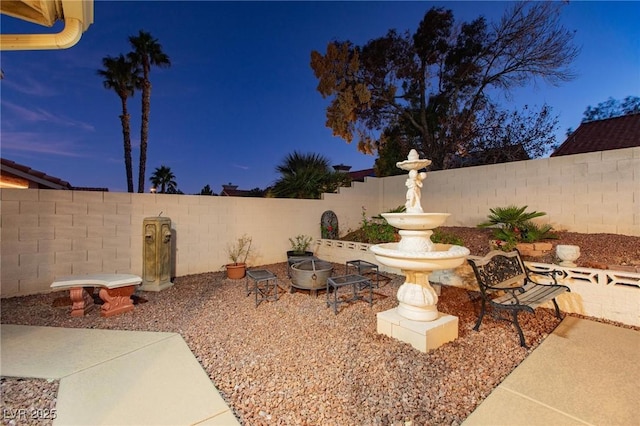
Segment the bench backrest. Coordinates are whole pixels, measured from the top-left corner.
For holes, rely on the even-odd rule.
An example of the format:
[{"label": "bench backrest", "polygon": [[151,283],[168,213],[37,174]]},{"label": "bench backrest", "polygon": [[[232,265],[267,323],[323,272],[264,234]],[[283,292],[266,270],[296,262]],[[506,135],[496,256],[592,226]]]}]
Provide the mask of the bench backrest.
[{"label": "bench backrest", "polygon": [[476,276],[480,288],[483,293],[488,292],[495,291],[495,289],[488,289],[487,287],[507,288],[521,286],[527,277],[526,269],[518,251],[506,252],[494,250],[482,258],[472,257],[468,258]]}]

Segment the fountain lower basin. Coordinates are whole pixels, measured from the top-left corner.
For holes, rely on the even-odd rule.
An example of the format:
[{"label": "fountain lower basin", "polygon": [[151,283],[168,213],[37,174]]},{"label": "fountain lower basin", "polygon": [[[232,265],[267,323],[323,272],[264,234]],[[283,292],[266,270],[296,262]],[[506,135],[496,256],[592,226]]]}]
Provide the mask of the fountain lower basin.
[{"label": "fountain lower basin", "polygon": [[453,269],[463,264],[470,253],[469,249],[461,246],[445,244],[433,244],[435,250],[431,251],[401,251],[398,249],[399,243],[385,243],[372,246],[370,248],[379,262],[385,265],[398,268],[402,270],[419,271],[432,271],[444,269]]}]

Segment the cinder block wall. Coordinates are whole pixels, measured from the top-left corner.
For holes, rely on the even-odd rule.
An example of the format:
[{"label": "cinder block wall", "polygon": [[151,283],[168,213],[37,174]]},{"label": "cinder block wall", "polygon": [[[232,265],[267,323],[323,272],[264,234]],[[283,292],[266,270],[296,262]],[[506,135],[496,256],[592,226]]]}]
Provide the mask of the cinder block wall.
[{"label": "cinder block wall", "polygon": [[[290,238],[301,233],[320,238],[320,216],[326,210],[333,210],[339,218],[341,235],[360,226],[363,209],[369,217],[404,204],[406,175],[380,179],[372,178],[363,183],[357,182],[335,194],[326,194],[322,200],[305,200],[118,193],[27,189],[0,189],[0,222],[1,232],[0,297],[49,292],[49,285],[57,277],[73,274],[104,272],[142,274],[142,224],[145,217],[162,215],[171,218],[175,237],[174,276],[218,270],[228,262],[226,246],[245,233],[253,237],[254,254],[249,260],[251,266],[284,261]],[[640,147],[620,150],[443,171],[429,173],[422,192],[422,204],[426,212],[451,212],[447,225],[474,226],[484,220],[491,207],[517,204],[548,213],[545,219],[558,228],[591,233],[607,232],[640,236]]]},{"label": "cinder block wall", "polygon": [[[454,226],[474,226],[484,221],[489,213],[490,208],[510,205],[529,206],[529,210],[543,211],[547,213],[540,221],[553,224],[554,228],[587,233],[611,233],[640,236],[640,148],[624,149],[458,169],[430,172],[424,182],[421,206],[428,212],[447,212],[452,214],[445,225]],[[404,203],[405,177],[384,178],[383,208],[388,209]]]},{"label": "cinder block wall", "polygon": [[338,215],[342,232],[359,227],[362,208],[378,213],[378,185],[357,183],[351,188],[343,188],[340,194],[329,194],[322,200],[309,200],[119,193],[28,189],[4,189],[0,190],[1,232],[1,297],[49,292],[49,285],[58,277],[74,274],[106,272],[142,274],[143,218],[161,215],[171,219],[175,246],[173,275],[177,276],[219,270],[228,262],[227,246],[245,233],[253,238],[253,254],[248,260],[251,266],[286,261],[286,251],[290,249],[289,237],[304,233],[316,239],[320,237],[320,217],[325,210],[332,210]]}]

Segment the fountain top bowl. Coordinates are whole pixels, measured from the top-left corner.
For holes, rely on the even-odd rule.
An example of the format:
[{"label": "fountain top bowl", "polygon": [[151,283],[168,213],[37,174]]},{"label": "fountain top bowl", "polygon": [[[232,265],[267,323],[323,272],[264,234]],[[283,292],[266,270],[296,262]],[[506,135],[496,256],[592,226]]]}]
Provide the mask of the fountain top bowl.
[{"label": "fountain top bowl", "polygon": [[382,215],[388,223],[396,228],[404,230],[430,230],[441,226],[451,214],[449,213],[383,213]]},{"label": "fountain top bowl", "polygon": [[396,166],[401,169],[408,171],[413,170],[418,170],[426,167],[430,165],[433,161],[426,159],[420,159],[418,154],[416,150],[412,149],[409,154],[406,160],[396,163]]}]

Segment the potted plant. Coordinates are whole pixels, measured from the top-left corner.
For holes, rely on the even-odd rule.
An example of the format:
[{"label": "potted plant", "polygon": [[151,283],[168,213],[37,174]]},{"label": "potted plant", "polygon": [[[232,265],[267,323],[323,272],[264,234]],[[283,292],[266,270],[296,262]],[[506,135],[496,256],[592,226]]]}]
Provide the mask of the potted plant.
[{"label": "potted plant", "polygon": [[227,247],[227,252],[231,263],[226,265],[227,277],[230,279],[240,279],[245,277],[246,269],[246,261],[251,249],[252,238],[245,234],[241,237],[233,244],[229,244]]},{"label": "potted plant", "polygon": [[313,256],[313,252],[307,250],[312,240],[312,237],[303,234],[299,234],[293,238],[289,238],[291,246],[291,250],[287,251],[287,257],[309,256]]}]

